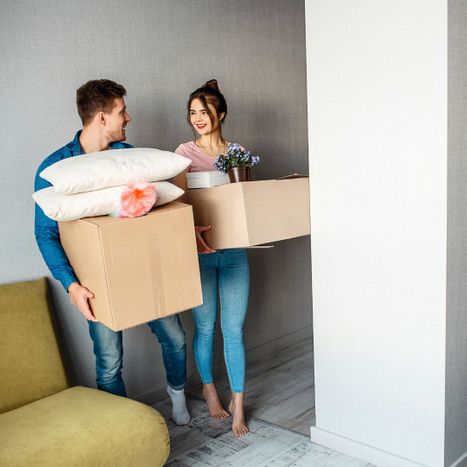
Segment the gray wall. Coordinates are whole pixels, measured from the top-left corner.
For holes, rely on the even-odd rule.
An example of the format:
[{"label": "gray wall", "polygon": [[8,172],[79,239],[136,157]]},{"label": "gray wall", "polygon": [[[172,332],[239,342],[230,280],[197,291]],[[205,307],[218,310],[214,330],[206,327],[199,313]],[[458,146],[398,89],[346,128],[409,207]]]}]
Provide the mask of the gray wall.
[{"label": "gray wall", "polygon": [[[448,69],[448,223],[447,276],[447,309],[446,414],[445,460],[447,466],[467,452],[467,270],[467,90],[467,3],[463,0],[449,0]],[[462,465],[467,465],[467,459],[464,458]]]},{"label": "gray wall", "polygon": [[[36,278],[48,274],[33,238],[33,204],[31,198],[34,173],[39,163],[54,150],[71,140],[80,125],[74,102],[76,88],[89,79],[106,77],[120,82],[128,88],[127,105],[133,120],[127,131],[128,141],[138,146],[150,146],[171,150],[193,136],[185,123],[185,104],[189,92],[211,78],[217,78],[229,104],[224,134],[262,156],[262,165],[254,171],[255,178],[271,178],[293,172],[307,173],[307,143],[304,6],[302,0],[284,2],[280,0],[155,0],[117,1],[2,0],[0,7],[0,112],[0,166],[2,171],[3,187],[0,206],[4,214],[0,235],[0,283]],[[277,339],[308,327],[311,323],[310,260],[309,239],[302,238],[277,244],[273,250],[251,252],[252,288],[249,314],[246,326],[246,342],[249,349],[267,344],[270,351]],[[130,396],[145,398],[165,384],[159,349],[154,343],[147,326],[125,332],[125,377]],[[58,322],[73,382],[92,386],[94,382],[94,364],[86,323],[70,305],[64,291],[52,280]],[[191,316],[188,311],[182,317],[190,341],[192,332]],[[197,381],[191,358],[189,368],[191,382]]]}]

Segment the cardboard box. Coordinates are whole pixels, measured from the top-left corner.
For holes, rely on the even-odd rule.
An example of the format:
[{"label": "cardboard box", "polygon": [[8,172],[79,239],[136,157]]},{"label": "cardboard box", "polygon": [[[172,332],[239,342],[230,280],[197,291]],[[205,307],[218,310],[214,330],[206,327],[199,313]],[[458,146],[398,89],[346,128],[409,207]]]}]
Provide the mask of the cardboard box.
[{"label": "cardboard box", "polygon": [[195,220],[195,225],[211,225],[212,229],[206,232],[204,236],[208,244],[215,249],[220,249],[251,246],[298,237],[310,234],[309,201],[309,178],[295,178],[284,180],[277,180],[255,181],[236,183],[210,188],[187,191],[187,202],[193,205]]},{"label": "cardboard box", "polygon": [[148,321],[180,312],[202,304],[202,295],[192,211],[191,206],[176,201],[158,208],[143,217],[128,219],[122,219],[106,216],[80,219],[74,221],[59,223],[61,242],[80,282],[94,293],[95,298],[91,300],[91,307],[98,320],[115,331],[129,328]]},{"label": "cardboard box", "polygon": [[203,188],[213,187],[230,183],[229,175],[218,171],[203,171],[201,172],[187,172],[187,185],[188,189]]}]

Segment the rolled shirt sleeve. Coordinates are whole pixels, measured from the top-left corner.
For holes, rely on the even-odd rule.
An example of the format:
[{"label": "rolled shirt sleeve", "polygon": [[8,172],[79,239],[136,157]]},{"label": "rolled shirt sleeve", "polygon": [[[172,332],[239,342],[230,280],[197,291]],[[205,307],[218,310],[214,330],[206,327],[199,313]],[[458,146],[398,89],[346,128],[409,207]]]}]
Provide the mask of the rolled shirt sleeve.
[{"label": "rolled shirt sleeve", "polygon": [[[35,205],[35,226],[34,231],[37,244],[45,262],[54,278],[60,282],[66,291],[73,282],[79,282],[71,266],[64,250],[61,244],[58,226],[57,222],[47,217],[37,203]],[[34,190],[37,191],[44,188],[51,187],[50,183],[40,177],[39,173],[43,170],[42,165],[38,170],[35,177]]]}]

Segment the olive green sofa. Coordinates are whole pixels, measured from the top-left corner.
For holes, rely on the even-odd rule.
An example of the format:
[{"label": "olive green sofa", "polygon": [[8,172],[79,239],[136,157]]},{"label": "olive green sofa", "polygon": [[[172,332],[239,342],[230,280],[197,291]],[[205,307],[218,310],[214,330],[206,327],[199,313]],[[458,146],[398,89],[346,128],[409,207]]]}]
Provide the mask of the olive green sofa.
[{"label": "olive green sofa", "polygon": [[93,389],[82,387],[69,387],[60,354],[49,310],[48,293],[46,279],[0,286],[0,467],[36,466],[125,467],[162,466],[169,455],[169,436],[164,419],[157,411],[141,403]]}]

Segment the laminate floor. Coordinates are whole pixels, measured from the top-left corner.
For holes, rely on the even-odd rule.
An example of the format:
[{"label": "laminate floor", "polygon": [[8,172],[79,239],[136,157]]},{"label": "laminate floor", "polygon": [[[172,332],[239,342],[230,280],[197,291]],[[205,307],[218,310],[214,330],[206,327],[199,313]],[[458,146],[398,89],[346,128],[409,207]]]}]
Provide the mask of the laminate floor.
[{"label": "laminate floor", "polygon": [[[368,463],[345,455],[311,442],[309,438],[309,428],[314,422],[314,399],[312,341],[310,337],[293,344],[277,353],[247,365],[246,408],[247,421],[250,431],[246,436],[238,439],[234,438],[231,432],[231,420],[217,421],[209,417],[200,387],[187,391],[187,402],[192,418],[189,424],[183,427],[176,426],[170,418],[170,404],[168,398],[153,405],[167,419],[171,440],[171,454],[166,465],[172,467],[200,466],[284,467],[288,466],[307,467],[372,467]],[[222,377],[216,383],[220,397],[224,404],[228,404],[230,391],[227,377]]]},{"label": "laminate floor", "polygon": [[[247,364],[245,407],[247,415],[309,436],[310,425],[315,425],[313,370],[313,358],[312,339],[309,337],[282,349],[277,354],[269,355],[257,362]],[[222,402],[227,406],[230,399],[230,389],[228,379],[224,377],[215,383]],[[188,393],[202,400],[202,388],[196,388]]]}]

